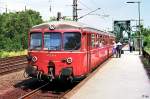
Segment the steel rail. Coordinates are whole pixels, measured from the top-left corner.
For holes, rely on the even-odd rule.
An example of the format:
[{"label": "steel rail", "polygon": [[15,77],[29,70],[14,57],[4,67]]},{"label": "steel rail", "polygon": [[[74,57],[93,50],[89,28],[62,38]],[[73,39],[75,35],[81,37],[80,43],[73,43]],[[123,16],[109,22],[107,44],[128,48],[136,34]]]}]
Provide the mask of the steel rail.
[{"label": "steel rail", "polygon": [[33,95],[34,94],[42,88],[43,88],[49,84],[50,83],[45,83],[47,84],[43,85],[36,89],[18,98],[19,99],[24,99],[28,97]]}]

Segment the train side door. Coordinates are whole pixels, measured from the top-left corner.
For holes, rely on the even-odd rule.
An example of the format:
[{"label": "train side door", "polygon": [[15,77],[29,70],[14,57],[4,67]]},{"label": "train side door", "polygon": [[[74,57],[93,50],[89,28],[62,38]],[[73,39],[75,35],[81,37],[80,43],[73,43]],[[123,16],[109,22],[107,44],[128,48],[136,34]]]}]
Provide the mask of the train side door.
[{"label": "train side door", "polygon": [[91,34],[89,33],[87,33],[87,72],[90,72],[91,70]]}]

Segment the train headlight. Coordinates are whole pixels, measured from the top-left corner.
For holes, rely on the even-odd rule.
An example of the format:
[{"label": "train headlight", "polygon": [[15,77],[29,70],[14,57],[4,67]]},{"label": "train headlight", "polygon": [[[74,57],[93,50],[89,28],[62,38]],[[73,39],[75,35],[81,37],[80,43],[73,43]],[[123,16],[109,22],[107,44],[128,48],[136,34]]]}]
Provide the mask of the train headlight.
[{"label": "train headlight", "polygon": [[69,64],[73,63],[72,62],[72,58],[70,57],[66,59],[66,62]]},{"label": "train headlight", "polygon": [[37,57],[35,56],[33,56],[32,59],[33,62],[36,62],[37,61]]}]

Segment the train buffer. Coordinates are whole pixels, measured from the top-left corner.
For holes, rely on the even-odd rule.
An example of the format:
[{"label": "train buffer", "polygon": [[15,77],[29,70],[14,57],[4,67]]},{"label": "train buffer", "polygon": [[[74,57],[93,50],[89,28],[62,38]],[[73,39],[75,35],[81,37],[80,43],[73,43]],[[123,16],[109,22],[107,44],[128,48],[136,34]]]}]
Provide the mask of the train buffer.
[{"label": "train buffer", "polygon": [[76,93],[70,96],[70,99],[150,99],[150,80],[149,80],[142,63],[141,62],[140,57],[137,52],[130,53],[129,51],[125,51],[121,58],[112,58],[105,62],[97,72],[78,89],[77,88]]}]

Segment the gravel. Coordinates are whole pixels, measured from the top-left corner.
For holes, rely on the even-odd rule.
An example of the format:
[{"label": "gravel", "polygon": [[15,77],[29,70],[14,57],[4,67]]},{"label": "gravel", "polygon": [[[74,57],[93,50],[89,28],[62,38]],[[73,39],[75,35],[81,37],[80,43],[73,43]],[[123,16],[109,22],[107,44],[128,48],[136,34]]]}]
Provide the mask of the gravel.
[{"label": "gravel", "polygon": [[0,77],[0,94],[5,94],[5,93],[14,89],[15,89],[15,85],[18,83],[22,82],[23,80],[28,79],[23,76],[24,72],[24,70],[20,70],[22,71],[19,71],[8,74],[1,76]]}]

